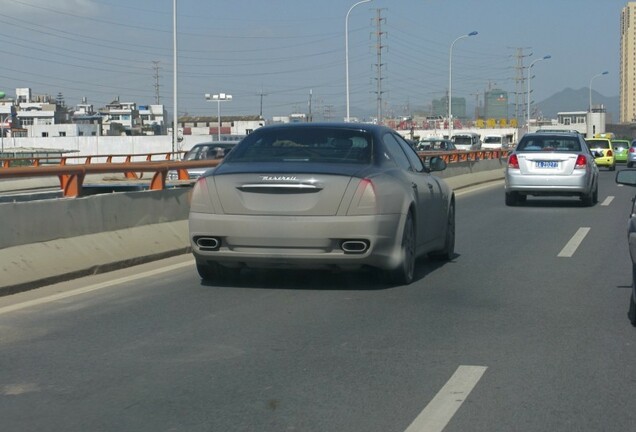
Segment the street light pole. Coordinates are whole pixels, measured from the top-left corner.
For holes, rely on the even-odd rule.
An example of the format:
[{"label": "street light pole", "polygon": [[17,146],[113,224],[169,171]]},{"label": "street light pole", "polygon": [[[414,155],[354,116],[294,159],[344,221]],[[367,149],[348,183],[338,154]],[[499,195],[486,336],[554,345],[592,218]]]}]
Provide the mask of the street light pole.
[{"label": "street light pole", "polygon": [[605,71],[593,76],[590,80],[589,89],[589,111],[591,114],[592,110],[592,82],[594,79],[603,75],[607,75],[609,72],[607,71]]},{"label": "street light pole", "polygon": [[360,4],[369,2],[372,0],[361,0],[350,7],[346,15],[345,22],[345,58],[346,92],[346,117],[345,121],[348,122],[350,121],[350,102],[349,79],[349,55],[348,32],[348,22],[349,16],[351,12],[354,8]]},{"label": "street light pole", "polygon": [[537,59],[532,62],[528,68],[528,72],[527,93],[527,130],[529,133],[530,119],[531,118],[530,111],[530,87],[531,75],[530,75],[532,67],[534,66],[534,64],[540,61],[549,59],[552,57],[549,55],[544,56],[544,57]]},{"label": "street light pole", "polygon": [[218,129],[218,140],[221,141],[221,121],[220,102],[228,102],[232,100],[232,95],[221,93],[212,95],[208,93],[204,95],[207,101],[217,101],[217,107]]},{"label": "street light pole", "polygon": [[449,52],[449,78],[448,101],[448,139],[452,139],[452,76],[452,53],[454,45],[458,40],[466,38],[477,35],[478,33],[476,30],[468,34],[463,35],[455,39],[451,44]]},{"label": "street light pole", "polygon": [[177,0],[173,0],[173,120],[172,149],[171,160],[175,157],[174,153],[178,147],[178,110],[177,87]]}]

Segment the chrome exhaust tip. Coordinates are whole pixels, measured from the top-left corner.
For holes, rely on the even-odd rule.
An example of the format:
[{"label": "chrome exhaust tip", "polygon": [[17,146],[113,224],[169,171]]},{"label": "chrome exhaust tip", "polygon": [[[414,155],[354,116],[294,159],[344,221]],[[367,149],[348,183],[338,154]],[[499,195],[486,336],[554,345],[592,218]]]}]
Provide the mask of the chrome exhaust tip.
[{"label": "chrome exhaust tip", "polygon": [[369,242],[366,240],[345,240],[341,242],[341,248],[345,253],[354,254],[362,254],[366,252],[369,248]]},{"label": "chrome exhaust tip", "polygon": [[219,238],[211,237],[200,236],[193,238],[194,242],[200,250],[205,251],[215,251],[220,248],[221,242]]}]

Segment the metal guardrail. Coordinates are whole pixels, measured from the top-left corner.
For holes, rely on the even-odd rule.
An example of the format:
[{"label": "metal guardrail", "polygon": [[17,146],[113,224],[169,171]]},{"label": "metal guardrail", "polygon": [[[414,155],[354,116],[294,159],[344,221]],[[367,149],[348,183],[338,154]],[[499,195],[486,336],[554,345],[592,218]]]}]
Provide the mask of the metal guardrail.
[{"label": "metal guardrail", "polygon": [[[188,169],[213,167],[219,164],[220,159],[212,159],[185,161],[172,159],[175,153],[152,153],[148,154],[112,155],[66,156],[51,158],[38,158],[0,159],[0,179],[7,178],[49,177],[56,176],[60,179],[60,187],[65,197],[78,197],[82,195],[82,189],[85,177],[90,174],[123,173],[128,180],[141,179],[144,173],[153,173],[149,185],[149,190],[162,190],[166,188],[166,179],[169,171],[177,171],[179,180],[189,180]],[[457,151],[449,152],[421,151],[417,154],[424,160],[433,156],[439,156],[449,164],[492,159],[500,159],[508,156],[509,150],[480,150],[478,151]],[[84,163],[69,164],[69,160],[75,159]],[[164,159],[160,161],[151,160],[158,155]],[[117,158],[123,158],[123,162],[116,162]],[[135,159],[146,159],[142,162],[136,162]],[[54,159],[58,164],[49,164]],[[28,166],[23,166],[26,161],[30,162]],[[93,162],[96,160],[105,160],[105,162]]]}]

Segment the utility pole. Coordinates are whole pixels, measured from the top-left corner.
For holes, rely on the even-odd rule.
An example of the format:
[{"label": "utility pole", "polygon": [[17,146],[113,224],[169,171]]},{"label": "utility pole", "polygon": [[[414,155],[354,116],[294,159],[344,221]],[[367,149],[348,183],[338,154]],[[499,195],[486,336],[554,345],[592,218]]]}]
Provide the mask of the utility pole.
[{"label": "utility pole", "polygon": [[159,71],[160,67],[159,66],[159,61],[152,61],[153,65],[154,73],[153,77],[155,82],[154,84],[155,94],[155,104],[159,105],[160,103],[160,90],[159,77],[160,79]]},{"label": "utility pole", "polygon": [[532,49],[529,47],[521,47],[515,48],[516,52],[515,83],[515,119],[519,125],[520,111],[520,107],[524,108],[526,104],[525,95],[525,82],[526,78],[524,72],[524,65],[523,67],[524,58],[532,55],[532,53],[525,55],[524,53],[524,49]]},{"label": "utility pole", "polygon": [[260,106],[259,115],[260,119],[263,119],[263,98],[264,96],[268,96],[268,94],[263,92],[263,89],[261,88],[260,92],[257,93],[258,96],[260,96]]},{"label": "utility pole", "polygon": [[374,18],[376,26],[375,37],[376,35],[376,49],[377,63],[375,64],[376,68],[376,87],[377,117],[377,123],[382,125],[382,103],[383,105],[382,96],[383,93],[382,88],[382,69],[383,65],[382,60],[382,51],[385,47],[382,43],[382,38],[387,34],[382,31],[382,22],[387,20],[381,16],[381,14],[383,9],[378,8],[376,11],[376,18]]}]

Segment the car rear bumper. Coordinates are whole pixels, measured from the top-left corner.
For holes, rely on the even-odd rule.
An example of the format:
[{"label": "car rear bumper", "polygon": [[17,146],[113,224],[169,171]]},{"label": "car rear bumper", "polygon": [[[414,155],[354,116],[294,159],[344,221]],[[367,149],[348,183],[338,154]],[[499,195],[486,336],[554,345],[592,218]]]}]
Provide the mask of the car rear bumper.
[{"label": "car rear bumper", "polygon": [[602,157],[598,158],[595,158],[595,161],[598,166],[614,166],[615,164],[615,158],[613,157]]},{"label": "car rear bumper", "polygon": [[[367,216],[334,216],[324,217],[302,216],[251,216],[223,215],[191,212],[189,220],[190,240],[194,256],[199,263],[213,262],[233,267],[278,268],[332,268],[353,269],[365,266],[370,266],[386,269],[395,268],[400,261],[401,228],[403,215],[399,214]],[[369,248],[362,252],[351,253],[343,251],[342,242],[348,240],[367,242]],[[217,238],[220,246],[215,250],[206,250],[198,245],[194,239],[202,236]]]},{"label": "car rear bumper", "polygon": [[590,192],[589,179],[586,172],[581,169],[581,172],[570,175],[533,175],[521,174],[517,171],[507,171],[505,177],[505,186],[506,192],[515,192],[543,194],[566,195],[578,195]]}]

